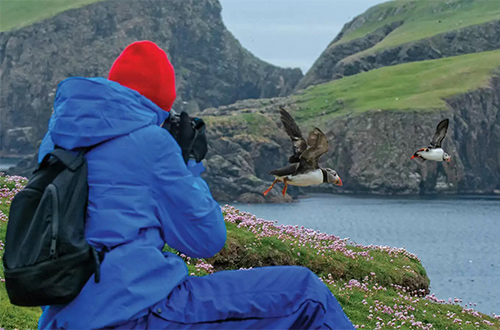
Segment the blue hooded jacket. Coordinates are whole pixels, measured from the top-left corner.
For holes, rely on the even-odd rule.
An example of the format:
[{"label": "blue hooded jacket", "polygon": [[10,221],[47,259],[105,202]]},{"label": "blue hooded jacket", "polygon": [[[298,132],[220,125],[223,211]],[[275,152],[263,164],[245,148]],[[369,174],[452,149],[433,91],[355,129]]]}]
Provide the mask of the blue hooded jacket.
[{"label": "blue hooded jacket", "polygon": [[95,283],[93,275],[77,297],[69,305],[45,307],[38,328],[92,329],[112,326],[147,315],[153,305],[166,297],[187,275],[187,268],[183,260],[174,254],[162,252],[165,243],[191,257],[206,258],[215,254],[225,245],[226,231],[220,207],[212,197],[206,184],[201,178],[192,174],[183,162],[180,148],[169,132],[159,127],[169,114],[137,92],[104,78],[85,78],[73,77],[65,80],[59,84],[54,105],[54,113],[49,123],[49,130],[40,148],[39,158],[52,150],[55,144],[68,150],[95,146],[87,152],[89,195],[85,233],[86,240],[99,251],[106,247],[109,251],[102,262],[100,283]]}]

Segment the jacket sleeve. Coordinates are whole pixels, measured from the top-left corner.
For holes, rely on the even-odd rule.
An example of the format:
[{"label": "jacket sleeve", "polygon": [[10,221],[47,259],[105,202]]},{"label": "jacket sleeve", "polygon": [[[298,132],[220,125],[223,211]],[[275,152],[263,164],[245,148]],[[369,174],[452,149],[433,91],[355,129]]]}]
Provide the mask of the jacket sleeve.
[{"label": "jacket sleeve", "polygon": [[224,246],[226,239],[226,229],[221,209],[219,205],[213,198],[205,181],[200,176],[195,176],[189,171],[182,158],[180,147],[166,130],[162,135],[162,142],[155,149],[159,152],[155,164],[154,185],[155,189],[154,193],[158,206],[158,216],[162,226],[163,238],[169,246],[191,257],[200,258],[207,258],[216,254]]}]

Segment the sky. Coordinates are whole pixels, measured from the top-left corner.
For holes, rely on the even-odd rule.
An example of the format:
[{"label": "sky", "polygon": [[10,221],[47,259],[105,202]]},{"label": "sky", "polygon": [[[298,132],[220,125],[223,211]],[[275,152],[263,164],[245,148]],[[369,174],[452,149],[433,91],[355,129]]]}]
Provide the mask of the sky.
[{"label": "sky", "polygon": [[283,67],[299,67],[305,74],[329,43],[334,39],[345,23],[374,5],[388,0],[220,0],[222,7],[222,17],[225,25],[245,48],[261,59],[272,64]]}]

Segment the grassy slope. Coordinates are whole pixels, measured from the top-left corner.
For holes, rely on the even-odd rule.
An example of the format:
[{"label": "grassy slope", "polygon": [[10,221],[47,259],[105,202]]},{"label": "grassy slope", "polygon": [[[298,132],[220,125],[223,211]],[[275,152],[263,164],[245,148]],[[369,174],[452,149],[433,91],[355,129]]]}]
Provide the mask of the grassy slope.
[{"label": "grassy slope", "polygon": [[267,138],[276,135],[276,123],[268,117],[259,113],[243,113],[237,115],[215,116],[208,116],[204,117],[204,120],[211,129],[216,131],[220,128],[228,128],[234,131],[233,137],[237,139],[240,137],[243,138],[250,138],[253,140],[257,139],[261,142],[269,142]]},{"label": "grassy slope", "polygon": [[[404,23],[374,47],[369,50],[369,52],[408,42],[430,37],[434,35],[494,20],[500,19],[500,7],[497,0],[476,0],[426,1],[422,0],[414,1],[399,0],[389,2],[373,7],[363,14],[368,21],[357,29],[345,34],[337,43],[342,43],[359,38],[383,26],[402,19]],[[387,17],[384,13],[388,13]]]},{"label": "grassy slope", "polygon": [[0,0],[0,32],[22,27],[51,17],[66,10],[80,7],[100,0],[19,0]]},{"label": "grassy slope", "polygon": [[441,59],[403,64],[378,69],[307,88],[303,94],[296,96],[299,107],[309,111],[296,111],[297,120],[303,121],[323,115],[340,115],[361,113],[371,109],[397,110],[414,109],[422,110],[443,109],[447,106],[443,99],[447,97],[479,88],[487,85],[493,71],[500,67],[500,50],[496,50]]},{"label": "grassy slope", "polygon": [[[475,322],[487,329],[500,329],[500,321],[453,304],[438,303],[397,287],[401,285],[416,288],[428,288],[428,280],[424,269],[416,257],[402,249],[395,249],[383,247],[367,247],[352,244],[340,238],[292,226],[279,226],[272,222],[265,221],[227,206],[224,211],[228,235],[228,240],[223,250],[213,258],[205,260],[189,258],[183,255],[191,275],[203,276],[214,271],[273,265],[299,265],[308,267],[317,273],[336,296],[353,323],[372,329],[377,326],[377,322],[386,324],[383,328],[423,329],[426,323],[432,323],[434,329],[476,329]],[[0,328],[35,329],[40,312],[40,308],[22,308],[10,305],[5,290],[4,283],[0,283]],[[5,221],[0,220],[0,240],[4,240],[6,225]],[[8,210],[7,197],[2,197],[0,208],[5,214]],[[2,196],[9,195],[7,191],[13,189],[13,184],[8,184],[6,190],[2,190]],[[5,188],[4,178],[0,177],[0,189]],[[452,323],[456,318],[460,318],[461,323]]]}]

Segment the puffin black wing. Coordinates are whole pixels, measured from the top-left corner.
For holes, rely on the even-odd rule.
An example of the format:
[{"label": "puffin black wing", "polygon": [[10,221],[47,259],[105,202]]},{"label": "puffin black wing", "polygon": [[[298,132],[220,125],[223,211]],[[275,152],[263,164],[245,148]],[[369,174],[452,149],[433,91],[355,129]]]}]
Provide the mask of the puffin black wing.
[{"label": "puffin black wing", "polygon": [[315,127],[310,133],[307,141],[308,147],[302,154],[300,158],[306,162],[311,168],[315,169],[319,168],[318,163],[319,158],[328,151],[328,141],[325,135],[319,128]]},{"label": "puffin black wing", "polygon": [[284,176],[291,175],[296,173],[298,166],[299,168],[299,163],[294,163],[278,169],[272,170],[274,171],[269,172],[269,174],[274,175],[279,177]]},{"label": "puffin black wing", "polygon": [[283,126],[285,131],[290,138],[292,142],[293,146],[293,155],[289,157],[289,161],[291,164],[300,162],[300,156],[307,148],[307,144],[301,133],[300,129],[293,118],[284,108],[280,107],[280,115]]},{"label": "puffin black wing", "polygon": [[430,143],[430,147],[433,148],[440,148],[443,140],[446,135],[449,123],[449,119],[447,118],[443,120],[437,125],[436,131]]}]

